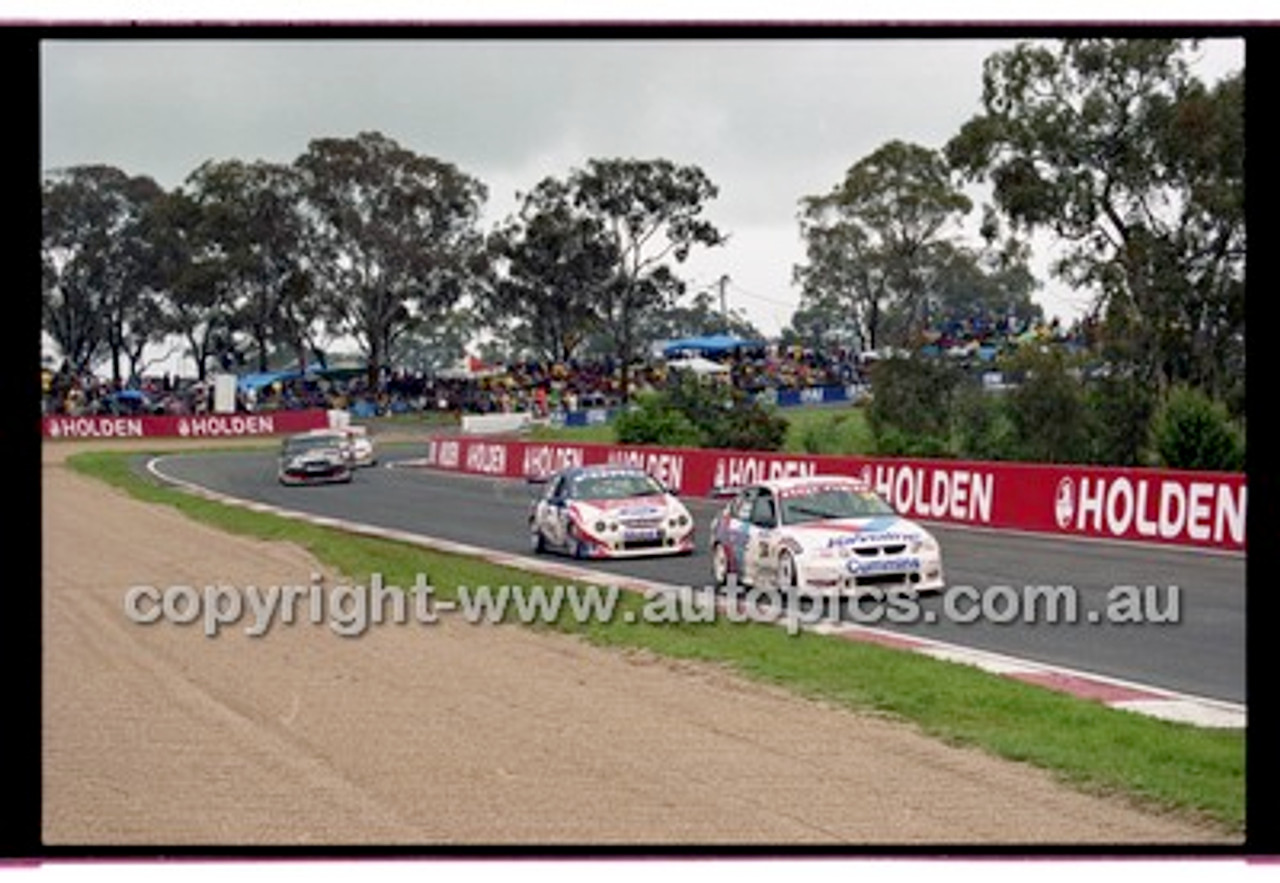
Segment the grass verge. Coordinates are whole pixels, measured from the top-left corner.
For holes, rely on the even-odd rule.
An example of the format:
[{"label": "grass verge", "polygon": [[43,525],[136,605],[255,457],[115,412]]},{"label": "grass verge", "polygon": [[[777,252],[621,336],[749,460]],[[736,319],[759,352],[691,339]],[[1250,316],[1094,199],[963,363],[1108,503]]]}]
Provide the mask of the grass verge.
[{"label": "grass verge", "polygon": [[[670,657],[723,665],[743,675],[857,711],[882,713],[910,722],[931,736],[1039,767],[1083,791],[1125,797],[1146,808],[1207,821],[1234,835],[1244,833],[1244,732],[1205,729],[1153,719],[908,652],[806,633],[794,636],[775,626],[731,622],[650,624],[642,614],[646,598],[622,592],[615,615],[607,621],[575,622],[568,613],[533,626],[578,635],[601,646],[639,649]],[[456,600],[455,586],[548,586],[553,578],[394,542],[362,537],[210,501],[162,485],[138,473],[132,462],[138,452],[91,452],[69,457],[69,467],[118,487],[144,501],[173,506],[195,519],[239,535],[295,542],[348,579],[379,572],[388,584],[410,586],[418,573],[427,573],[439,599]]]},{"label": "grass verge", "polygon": [[617,440],[613,425],[609,423],[603,423],[585,426],[559,427],[538,425],[530,428],[529,438],[534,441],[557,442],[595,443],[614,444]]},{"label": "grass verge", "polygon": [[[783,448],[787,453],[866,455],[874,453],[874,441],[862,407],[800,407],[783,409],[778,412],[789,424]],[[562,427],[536,426],[530,430],[529,437],[535,441],[579,443],[617,443],[613,424],[597,424],[583,427]]]},{"label": "grass verge", "polygon": [[791,453],[853,455],[869,455],[875,452],[874,442],[864,407],[839,407],[791,408],[780,412],[788,421],[788,430],[784,443],[784,450]]}]

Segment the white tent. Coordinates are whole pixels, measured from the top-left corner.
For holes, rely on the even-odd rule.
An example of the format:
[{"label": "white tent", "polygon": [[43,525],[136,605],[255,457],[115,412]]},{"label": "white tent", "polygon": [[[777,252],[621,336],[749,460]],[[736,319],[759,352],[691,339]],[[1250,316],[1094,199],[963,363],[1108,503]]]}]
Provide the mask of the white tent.
[{"label": "white tent", "polygon": [[669,360],[666,364],[669,370],[688,370],[700,376],[726,374],[730,372],[729,366],[701,357]]}]

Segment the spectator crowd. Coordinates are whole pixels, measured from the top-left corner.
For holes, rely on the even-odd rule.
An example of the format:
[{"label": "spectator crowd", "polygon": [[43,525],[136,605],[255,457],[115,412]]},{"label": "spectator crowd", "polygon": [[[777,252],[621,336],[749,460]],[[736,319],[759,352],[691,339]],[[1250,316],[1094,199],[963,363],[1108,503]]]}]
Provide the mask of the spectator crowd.
[{"label": "spectator crowd", "polygon": [[[527,360],[500,366],[478,366],[475,371],[430,373],[397,369],[384,372],[379,384],[371,385],[364,370],[283,372],[256,383],[237,385],[237,411],[250,412],[314,408],[346,409],[361,417],[426,412],[467,413],[529,412],[539,416],[597,408],[614,408],[623,402],[619,366],[613,358],[600,358],[563,361]],[[199,415],[213,410],[213,382],[166,375],[145,377],[117,384],[63,364],[57,371],[47,367],[41,372],[45,415]],[[868,383],[870,362],[878,355],[843,347],[824,348],[767,344],[742,346],[708,356],[728,368],[729,382],[749,393]],[[1027,344],[1058,345],[1075,351],[1092,345],[1096,328],[1087,320],[1065,328],[1056,318],[1050,323],[1020,323],[1016,317],[975,316],[943,319],[921,335],[915,350],[923,356],[958,359],[962,365],[982,369],[998,355]],[[635,362],[630,373],[632,394],[663,387],[672,373],[667,362],[659,357]]]}]

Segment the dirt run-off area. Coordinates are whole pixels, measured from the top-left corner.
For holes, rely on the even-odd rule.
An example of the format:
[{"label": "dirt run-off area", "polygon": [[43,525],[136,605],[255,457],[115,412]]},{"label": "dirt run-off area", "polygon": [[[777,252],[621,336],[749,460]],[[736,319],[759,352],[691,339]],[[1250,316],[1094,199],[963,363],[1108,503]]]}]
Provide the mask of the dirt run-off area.
[{"label": "dirt run-off area", "polygon": [[1122,800],[1080,794],[1035,769],[929,739],[905,723],[842,710],[747,681],[719,669],[595,647],[579,639],[515,626],[473,625],[445,618],[435,626],[387,625],[349,639],[305,620],[255,638],[236,627],[208,639],[199,625],[137,624],[125,615],[123,598],[131,586],[304,585],[325,568],[297,546],[234,537],[75,473],[62,461],[92,443],[59,442],[43,445],[42,828],[45,845],[231,846],[252,845],[570,846],[615,845],[1050,845],[1205,844],[1238,842],[1212,829],[1136,809]]}]

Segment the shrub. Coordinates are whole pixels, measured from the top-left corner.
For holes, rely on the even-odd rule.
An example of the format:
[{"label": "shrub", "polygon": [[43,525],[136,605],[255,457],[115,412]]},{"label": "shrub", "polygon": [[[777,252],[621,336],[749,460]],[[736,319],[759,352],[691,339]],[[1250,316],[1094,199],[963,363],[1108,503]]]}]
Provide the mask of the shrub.
[{"label": "shrub", "polygon": [[1015,356],[1013,361],[1014,371],[1022,374],[1022,382],[1007,394],[1007,406],[1020,454],[1025,459],[1036,462],[1088,462],[1089,436],[1083,392],[1079,380],[1068,373],[1064,357],[1056,351],[1043,352],[1027,347]]},{"label": "shrub", "polygon": [[812,454],[846,454],[863,452],[866,448],[863,432],[863,424],[857,417],[859,412],[850,409],[837,411],[815,413],[799,421],[793,420],[794,448],[801,452]]},{"label": "shrub", "polygon": [[626,410],[615,419],[615,430],[618,441],[625,444],[681,446],[700,446],[703,441],[702,432],[682,413],[671,405],[661,393],[650,393],[639,398],[633,407]]},{"label": "shrub", "polygon": [[788,428],[787,421],[752,400],[744,398],[734,402],[734,407],[721,413],[706,434],[708,447],[746,450],[775,451],[783,449]]},{"label": "shrub", "polygon": [[1173,468],[1230,471],[1243,470],[1245,461],[1245,447],[1242,435],[1231,419],[1224,404],[1212,401],[1205,393],[1195,389],[1179,386],[1170,391],[1155,420],[1154,433],[1155,447],[1162,465]]},{"label": "shrub", "polygon": [[950,434],[950,413],[952,396],[961,378],[956,368],[944,363],[926,359],[892,358],[875,363],[871,370],[871,380],[874,393],[868,412],[868,420],[878,453],[920,456],[935,456],[948,454],[947,440]]},{"label": "shrub", "polygon": [[876,453],[880,455],[931,458],[943,458],[952,456],[952,452],[945,439],[938,436],[909,433],[895,426],[885,426],[876,438]]},{"label": "shrub", "polygon": [[783,448],[788,425],[785,420],[746,394],[717,380],[684,376],[675,378],[667,388],[640,398],[634,408],[620,416],[616,423],[617,438],[621,443],[681,446],[694,446],[773,451]]},{"label": "shrub", "polygon": [[1002,394],[988,393],[978,384],[969,383],[962,386],[954,396],[952,437],[955,450],[960,457],[982,460],[1018,460],[1021,454],[1016,428],[1008,412],[1008,406]]},{"label": "shrub", "polygon": [[1084,396],[1090,433],[1089,448],[1089,462],[1106,465],[1127,466],[1149,465],[1149,452],[1156,397],[1151,386],[1126,371],[1092,381]]}]

